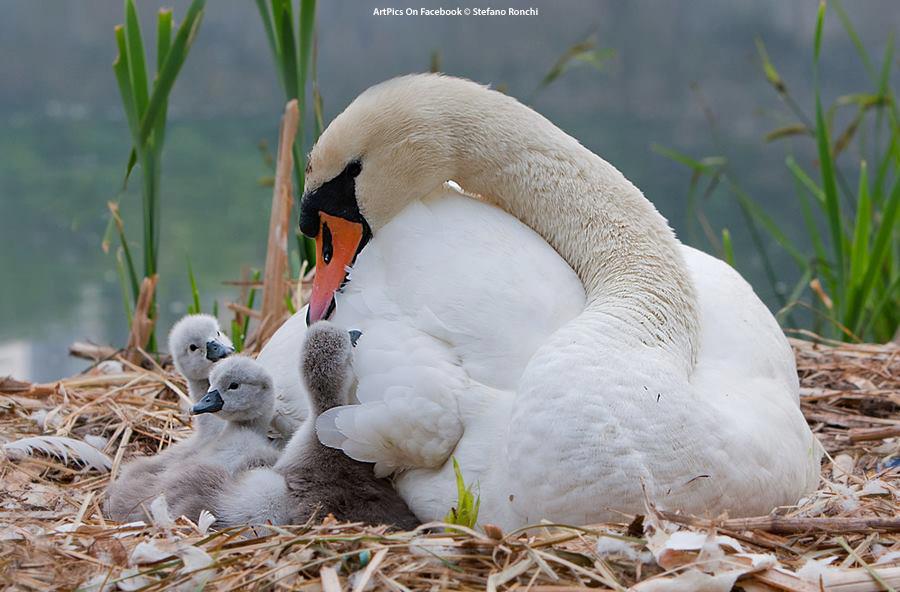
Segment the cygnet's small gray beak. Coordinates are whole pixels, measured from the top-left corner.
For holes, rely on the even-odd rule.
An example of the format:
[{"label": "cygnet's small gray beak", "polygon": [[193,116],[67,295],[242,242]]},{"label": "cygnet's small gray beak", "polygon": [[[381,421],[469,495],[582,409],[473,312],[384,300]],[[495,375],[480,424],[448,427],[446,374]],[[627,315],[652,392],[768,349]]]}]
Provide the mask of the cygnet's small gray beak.
[{"label": "cygnet's small gray beak", "polygon": [[350,330],[349,333],[351,344],[354,347],[356,347],[358,339],[362,336],[362,332],[358,330]]},{"label": "cygnet's small gray beak", "polygon": [[211,361],[215,362],[224,358],[235,352],[234,349],[223,344],[215,340],[211,340],[206,343],[206,358]]},{"label": "cygnet's small gray beak", "polygon": [[211,390],[196,404],[192,407],[192,414],[194,415],[206,413],[214,413],[219,411],[224,407],[224,402],[218,390]]}]

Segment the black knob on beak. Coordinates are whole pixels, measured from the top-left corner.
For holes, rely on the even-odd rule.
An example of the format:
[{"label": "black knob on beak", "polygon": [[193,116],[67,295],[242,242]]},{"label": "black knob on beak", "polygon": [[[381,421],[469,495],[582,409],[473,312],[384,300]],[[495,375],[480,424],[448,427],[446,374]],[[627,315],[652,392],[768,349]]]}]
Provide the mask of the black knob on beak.
[{"label": "black knob on beak", "polygon": [[198,403],[193,406],[192,410],[192,414],[214,413],[219,411],[224,407],[224,402],[218,390],[212,390],[207,393]]},{"label": "black knob on beak", "polygon": [[218,341],[211,340],[206,343],[206,358],[211,361],[215,362],[224,358],[234,352],[234,349],[226,346]]}]

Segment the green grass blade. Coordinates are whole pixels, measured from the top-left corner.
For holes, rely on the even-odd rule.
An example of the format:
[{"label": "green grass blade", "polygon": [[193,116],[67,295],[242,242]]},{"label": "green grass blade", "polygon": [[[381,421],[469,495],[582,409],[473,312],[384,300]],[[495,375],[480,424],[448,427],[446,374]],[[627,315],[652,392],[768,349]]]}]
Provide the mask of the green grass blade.
[{"label": "green grass blade", "polygon": [[124,192],[127,188],[128,181],[133,170],[137,163],[137,152],[133,147],[130,151],[128,161],[126,165],[126,171],[123,179],[122,190]]},{"label": "green grass blade", "polygon": [[146,61],[140,25],[135,6],[133,0],[125,0],[125,33],[134,103],[137,116],[143,116],[147,107],[148,99],[148,89]]},{"label": "green grass blade", "polygon": [[311,81],[312,103],[314,118],[314,128],[313,143],[317,142],[319,137],[324,129],[323,101],[318,82],[318,69],[317,65],[318,59],[318,47],[317,36],[314,32],[311,60]]},{"label": "green grass blade", "polygon": [[[819,5],[816,23],[814,47],[814,87],[816,111],[815,115],[816,125],[816,141],[821,172],[823,189],[825,196],[825,211],[830,231],[832,244],[835,254],[836,277],[839,284],[843,286],[843,279],[845,275],[844,247],[845,239],[841,224],[841,215],[836,176],[831,150],[831,144],[822,106],[819,78],[819,59],[820,55],[823,24],[826,6],[823,0]],[[839,310],[839,302],[834,302]],[[835,294],[836,300],[840,292]]]},{"label": "green grass blade", "polygon": [[114,30],[118,49],[118,54],[113,63],[114,70],[128,124],[133,137],[137,137],[139,126],[139,117],[135,108],[135,101],[132,86],[125,31],[123,25],[117,25]]},{"label": "green grass blade", "polygon": [[836,12],[838,17],[861,59],[868,75],[874,80],[876,79],[874,66],[870,57],[843,7],[839,0],[832,0],[832,5]]},{"label": "green grass blade", "polygon": [[298,83],[298,100],[299,113],[298,130],[295,142],[298,148],[299,157],[297,170],[299,171],[297,182],[301,192],[305,182],[306,153],[303,148],[305,144],[305,123],[307,110],[307,84],[309,75],[315,26],[316,0],[300,0],[298,19],[298,58],[299,62]]},{"label": "green grass blade", "polygon": [[[300,0],[299,25],[299,92],[303,94],[301,103],[305,103],[305,92],[310,65],[315,24],[316,0]],[[301,107],[301,116],[304,111],[305,105]],[[302,137],[302,133],[298,133],[298,137]],[[302,128],[302,117],[301,119],[301,130]]]},{"label": "green grass blade", "polygon": [[[157,37],[157,73],[154,83],[154,88],[171,47],[172,17],[172,9],[161,9],[158,14]],[[167,114],[167,101],[162,105],[153,133],[153,140],[154,148],[159,156],[161,153],[162,147],[164,143]]]},{"label": "green grass blade", "polygon": [[132,257],[126,236],[123,222],[120,216],[117,203],[111,201],[106,204],[110,212],[111,220],[114,222],[120,243],[121,250],[124,255],[133,296],[134,301],[136,304],[139,294],[139,283],[135,265]]},{"label": "green grass blade", "polygon": [[593,35],[569,47],[558,59],[542,79],[534,91],[532,97],[551,84],[576,64],[585,64],[598,71],[602,71],[610,59],[615,56],[615,51],[611,49],[601,49],[596,47],[596,42]]},{"label": "green grass blade", "polygon": [[162,69],[171,46],[171,35],[173,20],[173,14],[171,9],[164,8],[159,10],[158,14],[157,31],[157,73],[159,73]]},{"label": "green grass blade", "polygon": [[203,11],[206,0],[193,0],[187,12],[184,20],[178,29],[157,79],[150,97],[146,111],[141,119],[139,136],[137,140],[137,147],[139,152],[146,143],[156,123],[157,118],[167,102],[169,94],[182,67],[202,21]]},{"label": "green grass blade", "polygon": [[786,159],[786,165],[792,174],[816,199],[823,207],[825,203],[825,195],[821,188],[809,177],[796,161],[793,156],[789,155]]},{"label": "green grass blade", "polygon": [[231,340],[236,352],[239,353],[243,351],[243,332],[242,325],[232,318],[231,325]]},{"label": "green grass blade", "polygon": [[[873,325],[880,319],[884,318],[883,315],[891,309],[897,310],[898,304],[894,296],[900,292],[900,275],[898,275],[887,288],[873,308],[866,321],[862,326],[859,335],[863,336],[868,334],[873,329]],[[888,330],[883,337],[884,340],[888,340],[893,336],[892,331],[897,329],[894,323]]]},{"label": "green grass blade", "polygon": [[878,207],[880,206],[885,194],[884,188],[892,163],[895,169],[900,161],[900,133],[893,133],[889,145],[878,166],[874,184],[873,199],[873,203]]},{"label": "green grass blade", "polygon": [[783,94],[787,90],[786,85],[769,58],[766,48],[761,38],[757,37],[755,41],[757,47],[757,51],[763,67],[764,74],[768,82],[774,87],[776,91]]},{"label": "green grass blade", "polygon": [[797,263],[802,268],[808,267],[808,262],[806,256],[802,253],[767,213],[761,209],[757,203],[740,187],[733,180],[729,180],[729,184],[732,191],[738,199],[740,205],[753,220],[761,225]]},{"label": "green grass blade", "polygon": [[281,2],[281,16],[274,21],[281,26],[278,30],[280,42],[282,74],[286,93],[289,99],[299,98],[298,77],[297,51],[290,8],[290,2]]},{"label": "green grass blade", "polygon": [[809,267],[803,273],[800,278],[795,284],[788,296],[785,304],[774,314],[779,323],[783,323],[786,320],[795,326],[797,325],[792,316],[792,311],[797,305],[801,303],[800,298],[803,292],[809,287],[809,283],[813,276],[813,268]]},{"label": "green grass blade", "polygon": [[801,208],[801,212],[806,230],[807,234],[810,238],[813,245],[816,256],[816,263],[815,267],[819,270],[825,282],[829,292],[833,292],[837,287],[835,283],[834,275],[829,264],[822,238],[815,220],[812,209],[804,189],[809,189],[795,176],[795,189]]},{"label": "green grass blade", "polygon": [[198,314],[202,312],[200,297],[195,277],[192,268],[190,258],[187,258],[187,264],[188,274],[192,299],[192,303],[188,310],[188,314]]},{"label": "green grass blade", "polygon": [[700,160],[697,160],[680,152],[656,143],[651,144],[651,150],[667,158],[683,165],[698,173],[706,174],[722,168],[727,164],[727,160],[723,157],[719,156],[706,157]]},{"label": "green grass blade", "polygon": [[870,229],[869,227],[872,214],[866,163],[862,161],[860,167],[860,176],[858,192],[858,202],[853,237],[851,245],[849,283],[852,289],[861,285],[864,271],[867,266]]},{"label": "green grass blade", "polygon": [[271,14],[265,0],[256,0],[256,3],[269,45],[276,62],[279,62],[279,51],[273,27]]},{"label": "green grass blade", "polygon": [[[286,8],[283,4],[289,3],[293,0],[270,0],[273,30],[279,49],[279,57],[283,51],[280,38],[283,24],[284,15]],[[291,9],[288,5],[287,10]]]},{"label": "green grass blade", "polygon": [[156,222],[154,215],[156,208],[156,187],[154,182],[157,166],[155,155],[144,153],[140,159],[142,171],[142,205],[143,239],[142,248],[144,263],[144,277],[151,277],[156,272],[156,248],[155,244],[156,228]]},{"label": "green grass blade", "polygon": [[766,143],[789,137],[798,136],[811,136],[813,135],[810,129],[803,123],[793,123],[775,129],[767,133],[764,137]]},{"label": "green grass blade", "polygon": [[731,236],[729,230],[726,228],[722,230],[722,243],[724,259],[731,267],[735,267],[735,262],[733,246]]},{"label": "green grass blade", "polygon": [[825,0],[820,0],[817,12],[814,40],[814,59],[817,68],[820,55],[822,34],[824,18],[826,10],[826,4]]},{"label": "green grass blade", "polygon": [[[252,310],[254,307],[257,288],[253,287],[249,291],[246,306],[247,308]],[[242,328],[242,344],[249,330],[249,324],[250,320],[249,316],[246,316]],[[254,273],[252,278],[254,283],[259,281],[261,276],[260,270],[256,270]]]},{"label": "green grass blade", "polygon": [[459,464],[455,457],[451,457],[455,476],[455,481],[457,489],[457,501],[456,506],[450,509],[443,521],[449,524],[455,524],[471,528],[475,528],[480,507],[480,496],[475,496],[472,492],[472,486],[466,486]]},{"label": "green grass blade", "polygon": [[892,247],[891,243],[892,237],[896,232],[898,221],[898,212],[900,212],[900,177],[895,182],[892,190],[885,204],[878,230],[877,230],[869,258],[867,268],[858,291],[854,292],[855,297],[848,311],[846,325],[852,330],[856,329],[864,306],[882,270],[882,265]]},{"label": "green grass blade", "polygon": [[125,266],[122,259],[122,251],[118,250],[116,257],[116,267],[121,293],[122,301],[129,327],[131,327],[133,315],[132,307],[128,295],[128,282],[126,278]]}]

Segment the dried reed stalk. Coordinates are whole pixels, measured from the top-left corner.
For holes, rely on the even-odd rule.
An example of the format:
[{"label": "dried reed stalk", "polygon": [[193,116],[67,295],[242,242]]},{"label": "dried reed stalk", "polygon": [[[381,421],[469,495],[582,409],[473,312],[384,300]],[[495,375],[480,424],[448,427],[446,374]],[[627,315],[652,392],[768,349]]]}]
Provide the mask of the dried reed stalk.
[{"label": "dried reed stalk", "polygon": [[154,301],[153,297],[159,276],[155,274],[150,277],[146,277],[142,280],[138,298],[133,315],[131,328],[127,343],[128,359],[134,363],[139,363],[143,357],[139,350],[145,349],[153,332],[155,314],[151,314],[151,307]]},{"label": "dried reed stalk", "polygon": [[288,292],[288,285],[286,279],[288,268],[288,238],[291,225],[291,209],[293,201],[292,179],[293,171],[293,148],[299,121],[298,101],[294,99],[287,103],[281,122],[273,197],[263,284],[263,298],[261,310],[261,321],[254,340],[256,348],[260,348],[281,324],[288,314],[285,297]]}]

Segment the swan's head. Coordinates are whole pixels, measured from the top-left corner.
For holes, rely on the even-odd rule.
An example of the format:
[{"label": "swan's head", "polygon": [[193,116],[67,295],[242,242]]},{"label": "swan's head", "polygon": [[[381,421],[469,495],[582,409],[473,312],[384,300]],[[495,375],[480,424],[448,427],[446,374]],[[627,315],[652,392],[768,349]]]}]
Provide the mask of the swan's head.
[{"label": "swan's head", "polygon": [[311,323],[328,317],[334,308],[334,294],[346,280],[346,271],[372,236],[410,202],[424,197],[455,177],[456,151],[454,144],[461,135],[478,142],[471,134],[460,134],[459,129],[474,120],[479,96],[498,94],[470,81],[436,75],[413,75],[393,79],[367,89],[332,121],[311,151],[308,162],[305,190],[301,203],[300,228],[305,235],[315,238],[317,247],[317,268],[307,319]]},{"label": "swan's head", "polygon": [[301,353],[301,372],[309,394],[311,406],[315,414],[319,415],[332,407],[349,404],[349,387],[352,380],[351,364],[352,348],[361,333],[357,331],[348,332],[327,321],[319,321],[310,326]]},{"label": "swan's head", "polygon": [[199,314],[185,316],[174,325],[169,336],[169,347],[176,369],[189,380],[203,380],[207,379],[214,364],[235,351],[230,339],[222,333],[216,319],[210,315]]},{"label": "swan's head", "polygon": [[192,414],[215,413],[226,421],[247,423],[270,419],[274,412],[274,393],[272,380],[265,368],[253,359],[242,356],[233,356],[215,365],[210,375],[210,390],[192,409]]}]

